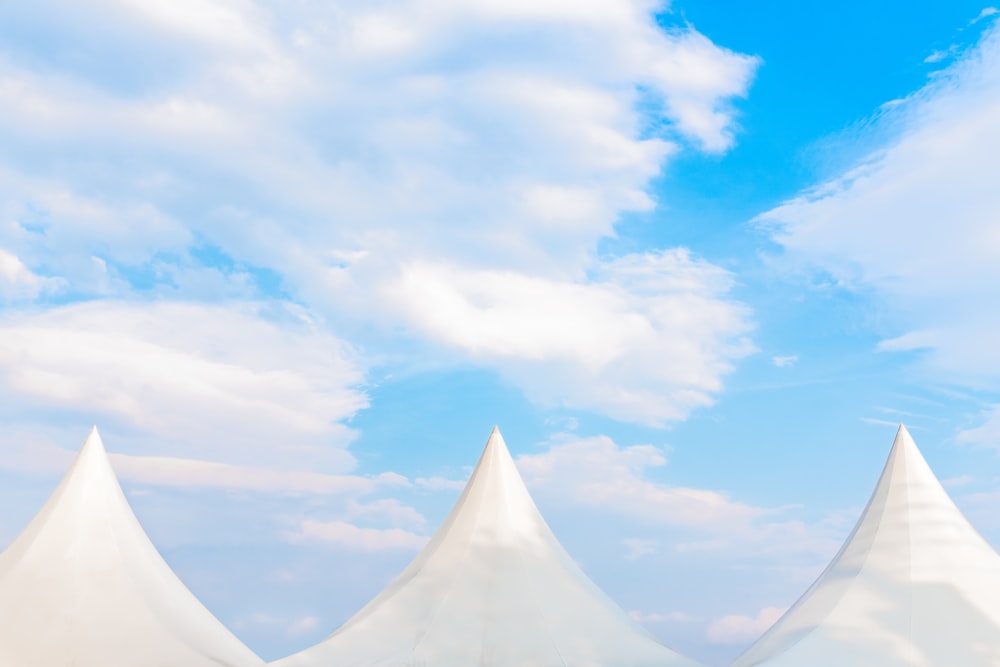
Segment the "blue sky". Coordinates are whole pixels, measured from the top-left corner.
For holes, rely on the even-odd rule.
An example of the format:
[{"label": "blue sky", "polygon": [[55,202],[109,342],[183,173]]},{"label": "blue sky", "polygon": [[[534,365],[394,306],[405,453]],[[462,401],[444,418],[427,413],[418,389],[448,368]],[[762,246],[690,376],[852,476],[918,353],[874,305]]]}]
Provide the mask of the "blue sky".
[{"label": "blue sky", "polygon": [[494,424],[499,424],[541,509],[568,550],[612,597],[671,646],[711,664],[724,664],[790,605],[835,552],[867,500],[899,422],[904,422],[960,506],[991,543],[999,545],[1000,352],[1000,196],[995,184],[1000,151],[1000,34],[992,7],[979,3],[755,3],[472,0],[258,3],[247,0],[88,0],[74,4],[40,2],[0,8],[0,417],[6,431],[0,451],[0,541],[12,539],[41,504],[93,423],[98,425],[138,515],[170,563],[215,613],[265,658],[278,658],[324,638],[403,567],[446,514]]}]

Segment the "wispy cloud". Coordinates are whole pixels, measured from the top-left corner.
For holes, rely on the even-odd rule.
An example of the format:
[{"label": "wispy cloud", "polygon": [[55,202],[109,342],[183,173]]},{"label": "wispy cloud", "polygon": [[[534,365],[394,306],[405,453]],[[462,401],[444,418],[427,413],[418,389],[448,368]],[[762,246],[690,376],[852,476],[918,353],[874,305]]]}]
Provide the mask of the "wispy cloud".
[{"label": "wispy cloud", "polygon": [[122,479],[132,483],[157,486],[212,488],[288,494],[355,495],[371,493],[377,489],[394,488],[407,484],[405,478],[390,473],[369,477],[350,475],[335,475],[311,472],[282,471],[270,468],[243,466],[199,460],[152,456],[135,456],[111,454],[113,465]]},{"label": "wispy cloud", "polygon": [[636,610],[628,611],[629,616],[635,621],[644,625],[655,625],[667,623],[687,623],[696,622],[700,619],[684,612],[671,612],[667,613],[651,612],[647,613]]},{"label": "wispy cloud", "polygon": [[233,623],[234,629],[241,630],[252,629],[258,632],[262,630],[269,631],[276,631],[290,638],[298,638],[309,634],[319,629],[322,620],[316,616],[308,615],[292,618],[278,616],[270,613],[259,612],[237,620]]},{"label": "wispy cloud", "polygon": [[[687,537],[672,534],[670,548],[673,553],[728,553],[745,550],[750,543],[759,555],[796,553],[828,556],[835,552],[845,531],[844,526],[823,521],[812,523],[789,517],[789,508],[770,508],[754,506],[732,498],[725,491],[672,485],[652,478],[651,471],[667,463],[662,449],[649,445],[620,446],[607,436],[584,438],[564,434],[546,444],[544,453],[518,456],[517,464],[533,493],[555,506],[568,504],[614,515],[641,525],[681,528]],[[655,545],[643,540],[626,539],[625,544],[631,556],[650,555]]]},{"label": "wispy cloud", "polygon": [[622,541],[626,549],[624,559],[633,561],[649,555],[656,554],[658,545],[656,540],[629,538]]},{"label": "wispy cloud", "polygon": [[774,366],[781,368],[785,368],[790,367],[797,363],[800,358],[796,355],[782,355],[778,356],[773,356],[771,360]]},{"label": "wispy cloud", "polygon": [[940,480],[942,485],[949,488],[954,488],[966,486],[974,481],[976,479],[971,475],[961,475]]},{"label": "wispy cloud", "polygon": [[287,532],[284,537],[291,543],[317,543],[340,549],[356,551],[417,550],[427,543],[428,537],[398,528],[381,529],[360,527],[346,521],[329,521],[303,520],[296,530]]},{"label": "wispy cloud", "polygon": [[457,480],[436,476],[432,477],[419,477],[413,480],[414,486],[432,491],[459,491],[463,489],[467,480]]},{"label": "wispy cloud", "polygon": [[975,19],[970,23],[977,23],[982,20],[996,15],[1000,13],[1000,9],[992,6],[988,6],[982,9]]},{"label": "wispy cloud", "polygon": [[774,607],[765,607],[755,615],[728,615],[712,621],[707,628],[706,635],[710,642],[722,644],[740,644],[752,641],[758,637],[769,628],[785,613],[786,609]]},{"label": "wispy cloud", "polygon": [[1000,325],[1000,310],[982,306],[1000,300],[1000,237],[995,216],[1000,197],[992,176],[1000,163],[1000,130],[995,122],[1000,105],[1000,29],[994,22],[984,27],[979,42],[875,123],[881,143],[851,169],[760,216],[758,221],[785,250],[785,258],[832,276],[841,286],[874,296],[885,308],[880,351],[903,355],[930,378],[962,386],[992,386],[1000,376],[1000,351],[990,337]]}]

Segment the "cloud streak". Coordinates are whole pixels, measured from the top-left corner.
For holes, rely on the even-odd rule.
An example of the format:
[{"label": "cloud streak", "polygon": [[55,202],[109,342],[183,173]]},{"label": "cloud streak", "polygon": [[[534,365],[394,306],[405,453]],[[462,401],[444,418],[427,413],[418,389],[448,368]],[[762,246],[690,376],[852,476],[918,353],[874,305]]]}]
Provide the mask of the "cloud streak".
[{"label": "cloud streak", "polygon": [[[207,454],[248,461],[303,465],[308,461],[341,471],[352,466],[352,458],[345,452],[352,433],[340,422],[368,403],[364,393],[356,388],[364,378],[348,346],[279,306],[270,315],[264,305],[247,303],[218,306],[163,302],[141,306],[122,302],[98,301],[35,312],[9,313],[0,318],[0,366],[4,371],[0,387],[10,405],[56,405],[68,410],[86,412],[93,421],[109,420],[141,431],[186,457],[199,458]],[[273,451],[276,444],[283,446],[280,457]],[[270,317],[286,317],[280,325]]]},{"label": "cloud streak", "polygon": [[390,550],[417,550],[426,544],[428,537],[398,528],[381,529],[360,527],[344,521],[326,521],[306,520],[301,522],[297,530],[286,533],[286,539],[293,544],[306,543],[317,543],[333,548],[353,551],[374,552]]},{"label": "cloud streak", "polygon": [[711,622],[707,628],[706,635],[710,642],[722,644],[743,644],[754,640],[775,623],[784,613],[787,609],[774,607],[764,607],[754,616],[736,614],[724,616]]}]

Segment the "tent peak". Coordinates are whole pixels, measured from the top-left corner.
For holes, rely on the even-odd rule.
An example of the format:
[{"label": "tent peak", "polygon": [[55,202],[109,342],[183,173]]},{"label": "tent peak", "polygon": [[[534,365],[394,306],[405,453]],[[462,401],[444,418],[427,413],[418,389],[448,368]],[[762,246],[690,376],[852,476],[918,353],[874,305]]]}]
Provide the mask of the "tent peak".
[{"label": "tent peak", "polygon": [[171,667],[257,667],[264,664],[208,611],[175,575],[145,534],[119,484],[96,427],[92,429],[68,471],[36,516],[0,555],[0,665],[99,665],[103,667],[133,667],[153,664]]},{"label": "tent peak", "polygon": [[773,667],[850,665],[858,667],[961,665],[965,667],[997,667],[996,637],[1000,631],[1000,558],[955,506],[904,426],[900,424],[887,461],[871,498],[849,537],[825,571],[777,623],[735,662],[732,667]]},{"label": "tent peak", "polygon": [[586,667],[691,667],[695,664],[662,645],[608,598],[591,582],[557,541],[532,500],[498,428],[494,427],[464,490],[440,528],[413,561],[393,582],[324,642],[272,664],[276,667],[324,667],[343,664],[364,667],[413,665],[519,667],[524,665]]},{"label": "tent peak", "polygon": [[489,450],[499,448],[507,449],[505,441],[500,431],[499,427],[495,425],[491,431],[484,449]]},{"label": "tent peak", "polygon": [[893,448],[904,444],[912,447],[916,447],[915,442],[905,425],[906,424],[900,423],[893,443]]},{"label": "tent peak", "polygon": [[94,450],[100,452],[106,453],[104,445],[96,425],[93,425],[81,449],[81,452],[85,451]]},{"label": "tent peak", "polygon": [[903,463],[909,474],[917,474],[929,479],[933,478],[936,484],[936,479],[929,467],[922,453],[904,424],[900,424],[893,442],[885,468],[887,471],[896,467],[896,463]]}]

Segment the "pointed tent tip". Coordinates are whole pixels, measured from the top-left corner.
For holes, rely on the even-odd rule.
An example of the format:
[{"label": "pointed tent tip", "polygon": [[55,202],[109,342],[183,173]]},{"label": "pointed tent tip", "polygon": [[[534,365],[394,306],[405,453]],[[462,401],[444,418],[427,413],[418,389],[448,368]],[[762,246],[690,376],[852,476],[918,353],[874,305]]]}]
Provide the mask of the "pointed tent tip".
[{"label": "pointed tent tip", "polygon": [[916,462],[921,462],[923,466],[927,465],[923,454],[913,439],[905,425],[900,424],[891,448],[889,456],[889,460],[909,461],[912,464]]},{"label": "pointed tent tip", "polygon": [[495,455],[499,453],[507,454],[508,459],[511,455],[498,426],[494,425],[483,451],[484,457],[488,454]]},{"label": "pointed tent tip", "polygon": [[896,435],[894,439],[892,449],[900,449],[904,448],[909,449],[916,449],[916,446],[915,442],[904,424],[900,423]]},{"label": "pointed tent tip", "polygon": [[491,431],[486,444],[486,450],[496,446],[505,446],[505,442],[498,425],[494,425]]},{"label": "pointed tent tip", "polygon": [[92,450],[104,452],[105,450],[103,443],[96,425],[93,425],[84,443],[81,451],[88,451]]},{"label": "pointed tent tip", "polygon": [[86,445],[92,442],[99,444],[103,444],[97,426],[93,425],[89,432],[85,442]]}]

